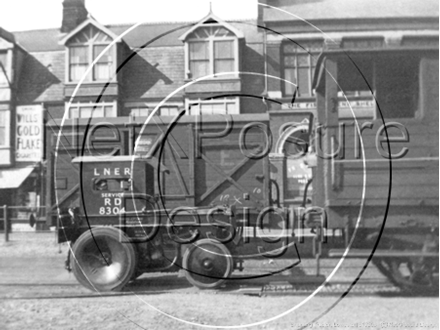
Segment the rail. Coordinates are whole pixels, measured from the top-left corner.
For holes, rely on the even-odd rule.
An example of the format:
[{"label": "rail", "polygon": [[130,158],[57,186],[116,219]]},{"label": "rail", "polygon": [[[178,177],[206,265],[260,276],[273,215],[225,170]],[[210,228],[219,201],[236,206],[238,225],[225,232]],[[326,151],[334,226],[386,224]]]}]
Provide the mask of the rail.
[{"label": "rail", "polygon": [[12,229],[20,231],[20,224],[24,229],[29,227],[34,228],[40,223],[44,223],[46,220],[46,209],[44,206],[40,207],[16,206],[12,206],[4,205],[0,209],[0,228],[4,233],[4,238],[5,242],[9,242],[9,235],[12,231]]}]

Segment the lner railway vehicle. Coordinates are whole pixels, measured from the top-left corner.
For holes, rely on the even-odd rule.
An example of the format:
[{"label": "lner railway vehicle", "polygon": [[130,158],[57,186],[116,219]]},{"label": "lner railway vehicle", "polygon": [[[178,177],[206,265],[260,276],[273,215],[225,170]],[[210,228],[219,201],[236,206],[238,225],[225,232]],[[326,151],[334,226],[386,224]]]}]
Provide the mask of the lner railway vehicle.
[{"label": "lner railway vehicle", "polygon": [[[345,249],[327,249],[327,256],[334,257],[370,258],[380,271],[393,283],[407,290],[435,290],[438,286],[438,158],[438,122],[439,118],[438,79],[438,42],[431,47],[428,42],[421,40],[417,47],[405,47],[397,49],[375,49],[351,51],[333,50],[321,54],[315,74],[315,88],[317,96],[317,116],[315,124],[315,147],[317,166],[313,169],[314,195],[313,204],[324,207],[329,226],[344,229]],[[372,114],[357,112],[355,108],[344,114],[335,102],[343,94],[349,101],[351,95],[373,96],[375,105]]]},{"label": "lner railway vehicle", "polygon": [[[291,268],[300,259],[292,239],[293,205],[289,208],[281,205],[279,187],[274,189],[274,196],[270,196],[270,185],[278,185],[271,175],[283,163],[269,152],[273,143],[268,113],[259,115],[209,116],[205,118],[186,116],[167,119],[152,117],[153,123],[137,133],[137,144],[131,155],[107,155],[117,147],[109,145],[100,148],[101,156],[91,155],[75,157],[69,165],[69,153],[58,152],[56,182],[65,184],[63,191],[57,188],[59,205],[68,205],[70,213],[60,215],[59,242],[71,241],[73,249],[69,263],[79,282],[92,289],[105,290],[117,290],[144,272],[171,271],[183,270],[190,283],[202,288],[215,288],[222,284],[234,269],[242,269],[245,258],[288,256],[294,261],[285,268]],[[295,120],[300,135],[305,125]],[[107,124],[96,131],[106,132],[109,128]],[[89,152],[100,145],[92,143]],[[112,125],[109,132],[114,133],[117,127]],[[277,230],[277,234],[269,233],[270,229]],[[283,117],[280,121],[287,127]],[[296,116],[288,115],[291,121]],[[296,127],[293,123],[289,129]]]},{"label": "lner railway vehicle", "polygon": [[[131,156],[111,156],[117,148],[97,143],[90,149],[100,146],[107,154],[101,157],[82,155],[74,159],[71,166],[66,159],[58,163],[56,184],[65,184],[68,193],[60,196],[58,205],[70,206],[69,214],[60,214],[59,242],[72,241],[72,254],[68,264],[81,284],[96,290],[117,290],[144,272],[183,270],[190,283],[201,288],[216,288],[236,269],[242,270],[244,260],[257,256],[289,258],[292,268],[302,256],[327,257],[370,258],[380,271],[393,283],[409,290],[433,289],[438,283],[438,48],[423,44],[411,48],[324,52],[318,60],[315,75],[317,110],[308,116],[292,112],[280,121],[293,124],[275,126],[272,114],[203,117],[203,128],[196,117],[185,116],[163,123],[156,119],[145,130],[137,131],[137,144]],[[291,186],[286,165],[290,158],[306,159],[314,177],[305,185],[301,203],[289,198]],[[79,186],[67,187],[72,166],[79,177]],[[293,244],[303,242],[305,227],[311,228],[312,244]],[[295,152],[287,153],[288,134],[292,133],[290,141]],[[360,98],[372,107],[355,108]],[[309,201],[310,181],[314,184]]]}]

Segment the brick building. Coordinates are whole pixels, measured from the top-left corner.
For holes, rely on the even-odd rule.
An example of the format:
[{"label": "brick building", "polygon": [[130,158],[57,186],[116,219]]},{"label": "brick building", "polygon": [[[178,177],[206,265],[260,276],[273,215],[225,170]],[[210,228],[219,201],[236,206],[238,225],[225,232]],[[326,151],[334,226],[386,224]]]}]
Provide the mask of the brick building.
[{"label": "brick building", "polygon": [[[258,18],[254,20],[226,22],[211,12],[198,22],[103,26],[88,13],[83,0],[64,0],[61,28],[10,33],[0,28],[0,61],[2,68],[0,75],[0,194],[3,203],[14,205],[45,205],[49,213],[61,204],[67,205],[77,198],[78,188],[68,169],[72,158],[79,153],[88,127],[103,119],[118,128],[120,135],[118,142],[111,142],[113,131],[101,132],[98,149],[127,155],[132,154],[139,127],[153,110],[160,120],[167,122],[182,109],[187,109],[187,115],[212,115],[221,114],[242,115],[260,113],[270,115],[275,140],[279,140],[280,127],[297,112],[297,125],[289,128],[292,134],[303,134],[306,126],[303,110],[314,110],[316,106],[312,82],[317,58],[322,49],[337,49],[400,48],[410,46],[438,45],[438,2],[428,0],[421,6],[412,1],[403,0],[399,8],[380,1],[325,0],[320,2],[277,0],[266,0],[260,5]],[[370,90],[354,79],[344,91],[348,98],[339,100],[340,116],[350,116],[348,101],[359,118],[375,118],[376,111]],[[18,143],[20,120],[35,117],[35,125],[24,123],[22,131],[36,130],[36,125],[41,125],[40,144],[34,142]],[[360,65],[367,75],[373,76],[373,70],[389,69],[389,76],[406,64],[396,61],[396,68],[383,68],[363,58]],[[310,175],[293,171],[288,177],[287,198],[298,198],[297,177]],[[274,153],[283,154],[284,140],[274,145]],[[297,160],[287,160],[287,168],[298,168]],[[349,77],[353,75],[347,66],[341,73]],[[58,177],[54,176],[55,168],[66,172]],[[25,150],[26,143],[33,145],[32,153]],[[61,146],[55,160],[56,145]],[[406,83],[401,78],[392,83]],[[46,225],[54,224],[49,216]]]}]

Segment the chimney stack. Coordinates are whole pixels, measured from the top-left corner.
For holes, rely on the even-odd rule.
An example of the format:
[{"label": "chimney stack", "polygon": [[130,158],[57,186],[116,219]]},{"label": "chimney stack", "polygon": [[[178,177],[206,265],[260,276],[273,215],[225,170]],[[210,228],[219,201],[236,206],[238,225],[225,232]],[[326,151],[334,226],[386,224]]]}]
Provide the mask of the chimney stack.
[{"label": "chimney stack", "polygon": [[63,0],[63,16],[61,30],[62,33],[68,33],[77,27],[82,22],[87,19],[88,13],[85,7],[85,0]]}]

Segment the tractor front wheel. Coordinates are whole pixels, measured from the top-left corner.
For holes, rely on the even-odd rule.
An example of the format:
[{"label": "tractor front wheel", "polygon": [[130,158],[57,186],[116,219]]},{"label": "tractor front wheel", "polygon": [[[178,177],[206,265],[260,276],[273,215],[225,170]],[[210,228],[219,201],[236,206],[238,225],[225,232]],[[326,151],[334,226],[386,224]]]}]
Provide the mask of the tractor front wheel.
[{"label": "tractor front wheel", "polygon": [[73,246],[72,251],[72,268],[74,275],[80,284],[94,291],[117,291],[123,288],[132,278],[134,274],[136,266],[136,252],[132,244],[128,242],[128,237],[121,231],[115,228],[109,227],[98,227],[87,231],[80,236]]}]

